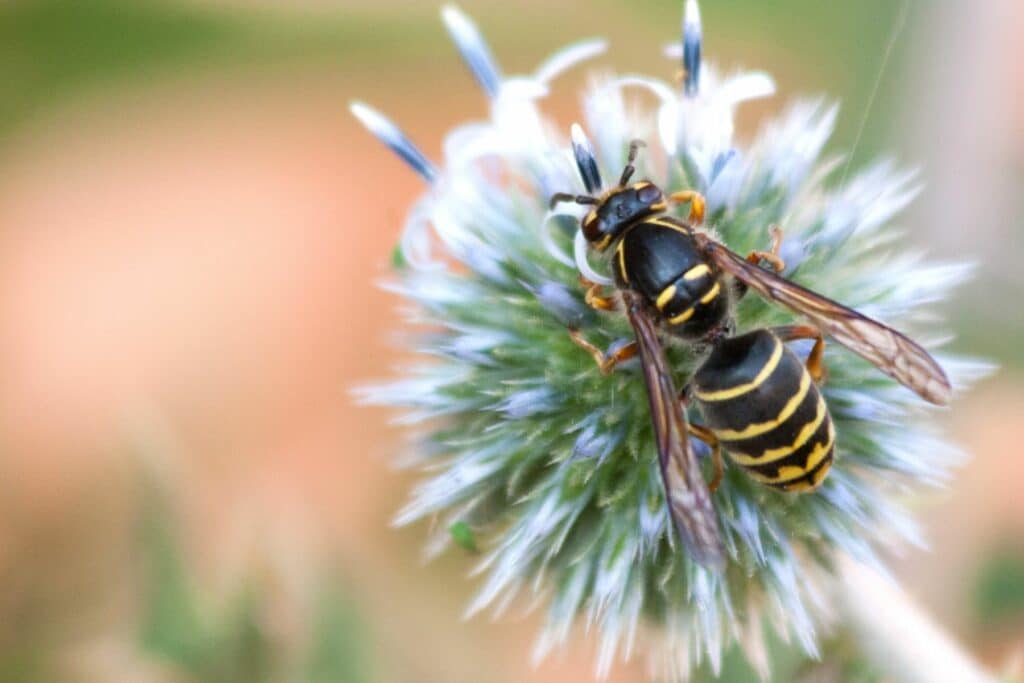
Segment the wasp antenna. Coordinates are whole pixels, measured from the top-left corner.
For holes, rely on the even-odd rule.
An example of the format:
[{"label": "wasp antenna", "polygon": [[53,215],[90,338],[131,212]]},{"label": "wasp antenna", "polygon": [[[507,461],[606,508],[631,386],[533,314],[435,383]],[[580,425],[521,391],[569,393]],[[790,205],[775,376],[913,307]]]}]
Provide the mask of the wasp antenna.
[{"label": "wasp antenna", "polygon": [[498,93],[502,78],[501,73],[486,41],[474,22],[454,4],[447,4],[441,10],[442,20],[461,55],[475,78],[490,99],[494,99]]},{"label": "wasp antenna", "polygon": [[686,0],[684,12],[682,36],[682,49],[684,76],[684,94],[690,98],[698,93],[701,63],[702,29],[699,6],[697,0]]},{"label": "wasp antenna", "polygon": [[592,194],[598,192],[603,185],[592,146],[582,128],[578,123],[574,123],[571,128],[572,145],[578,169],[587,192]]},{"label": "wasp antenna", "polygon": [[439,173],[435,165],[409,138],[396,124],[376,110],[362,102],[355,101],[350,104],[350,111],[370,132],[393,151],[415,171],[429,183],[433,184]]}]

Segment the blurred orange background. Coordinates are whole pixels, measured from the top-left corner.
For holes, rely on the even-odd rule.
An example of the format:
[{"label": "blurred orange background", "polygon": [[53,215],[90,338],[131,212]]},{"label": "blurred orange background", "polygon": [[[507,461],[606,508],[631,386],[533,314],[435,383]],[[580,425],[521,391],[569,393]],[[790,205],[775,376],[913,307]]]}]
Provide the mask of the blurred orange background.
[{"label": "blurred orange background", "polygon": [[[384,412],[354,407],[348,391],[360,382],[390,375],[396,300],[378,290],[407,207],[423,186],[348,115],[347,103],[357,96],[388,112],[436,159],[447,128],[486,113],[486,104],[448,42],[433,4],[417,2],[284,3],[59,1],[5,3],[0,13],[0,438],[0,680],[259,680],[504,681],[589,680],[594,648],[582,637],[568,654],[533,669],[528,659],[537,616],[463,622],[459,616],[473,589],[470,558],[455,554],[421,567],[422,528],[392,530],[388,521],[416,477],[389,465],[403,443]],[[741,114],[745,133],[795,94],[826,92],[845,101],[834,149],[854,144],[862,116],[868,117],[855,159],[892,149],[904,161],[921,164],[928,189],[905,218],[912,242],[940,258],[972,257],[981,264],[976,283],[946,309],[960,334],[956,349],[996,358],[1004,369],[955,404],[948,433],[975,456],[949,489],[919,503],[933,548],[894,561],[905,586],[994,669],[1024,648],[1024,484],[1022,362],[1020,182],[1024,173],[1024,76],[1020,46],[1024,9],[1013,1],[917,3],[899,35],[870,109],[871,92],[899,13],[898,4],[879,1],[828,6],[803,0],[772,3],[726,0],[705,6],[706,54],[722,65],[762,67],[777,76],[780,95]],[[660,57],[661,45],[675,38],[677,2],[508,3],[481,0],[462,4],[477,19],[508,72],[527,72],[556,47],[584,36],[605,35],[612,47],[599,66],[671,76],[674,65]],[[212,633],[248,586],[261,596],[251,618],[270,664],[249,670],[220,662],[183,663],[145,639],[147,545],[139,535],[155,482],[201,614]],[[316,649],[316,615],[325,589],[341,593],[350,673],[315,673],[294,663]],[[549,108],[561,122],[573,120],[582,73],[560,82]],[[640,663],[614,669],[612,681],[642,680]],[[983,607],[994,603],[1018,607],[989,618]]]}]

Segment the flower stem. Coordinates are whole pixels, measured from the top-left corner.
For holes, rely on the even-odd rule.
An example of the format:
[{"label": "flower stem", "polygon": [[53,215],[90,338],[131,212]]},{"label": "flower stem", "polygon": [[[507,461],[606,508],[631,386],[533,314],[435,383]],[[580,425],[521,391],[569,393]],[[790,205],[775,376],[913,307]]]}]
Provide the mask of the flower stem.
[{"label": "flower stem", "polygon": [[884,674],[901,683],[995,683],[998,679],[978,664],[965,649],[940,627],[894,583],[871,569],[845,557],[840,564],[840,604],[846,620],[865,653]]}]

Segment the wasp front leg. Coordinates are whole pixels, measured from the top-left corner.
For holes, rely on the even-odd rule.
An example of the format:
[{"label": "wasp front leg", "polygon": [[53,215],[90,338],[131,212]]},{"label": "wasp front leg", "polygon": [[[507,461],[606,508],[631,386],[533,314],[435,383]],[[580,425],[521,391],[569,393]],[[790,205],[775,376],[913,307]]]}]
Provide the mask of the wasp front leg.
[{"label": "wasp front leg", "polygon": [[698,225],[702,224],[704,220],[706,208],[706,200],[704,196],[698,192],[690,190],[671,193],[668,197],[669,200],[678,204],[690,204],[690,209],[689,220]]},{"label": "wasp front leg", "polygon": [[603,292],[603,286],[597,283],[591,282],[581,275],[578,281],[586,288],[585,297],[585,303],[593,309],[601,311],[614,311],[617,307],[617,302],[614,296],[605,296]]},{"label": "wasp front leg", "polygon": [[638,346],[635,340],[615,348],[614,344],[605,352],[585,339],[580,331],[575,329],[570,329],[569,334],[573,341],[590,355],[598,366],[602,374],[607,375],[620,363],[635,357],[638,352]]},{"label": "wasp front leg", "polygon": [[823,355],[825,347],[825,341],[821,331],[811,325],[791,325],[773,328],[772,332],[784,342],[802,339],[815,339],[814,344],[806,362],[806,367],[813,380],[819,385],[823,384],[827,376],[827,370],[824,363]]}]

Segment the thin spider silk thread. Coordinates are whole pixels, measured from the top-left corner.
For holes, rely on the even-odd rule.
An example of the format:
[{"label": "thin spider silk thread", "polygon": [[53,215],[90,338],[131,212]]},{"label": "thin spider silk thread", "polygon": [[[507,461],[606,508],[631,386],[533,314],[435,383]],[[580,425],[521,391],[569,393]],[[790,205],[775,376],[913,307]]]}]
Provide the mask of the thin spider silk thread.
[{"label": "thin spider silk thread", "polygon": [[847,157],[838,186],[845,189],[846,180],[854,157],[858,149],[871,114],[881,83],[888,68],[891,55],[899,36],[904,30],[909,13],[911,0],[905,0],[900,13],[894,25],[884,52],[882,61],[862,116],[854,143]]}]

